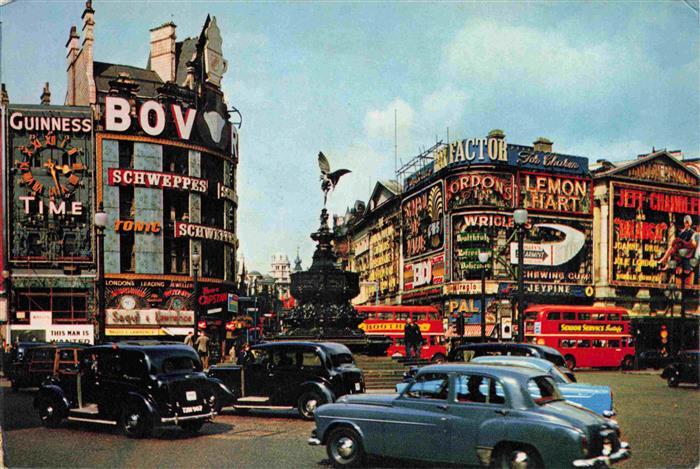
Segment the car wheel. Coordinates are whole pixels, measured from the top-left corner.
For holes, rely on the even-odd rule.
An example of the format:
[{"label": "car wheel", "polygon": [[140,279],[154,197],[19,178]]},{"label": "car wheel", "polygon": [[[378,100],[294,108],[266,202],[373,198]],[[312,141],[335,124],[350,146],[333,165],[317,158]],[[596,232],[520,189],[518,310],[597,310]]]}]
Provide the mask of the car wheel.
[{"label": "car wheel", "polygon": [[443,363],[446,361],[446,357],[442,354],[438,353],[431,358],[431,362],[434,363]]},{"label": "car wheel", "polygon": [[326,447],[328,456],[331,462],[334,467],[356,467],[362,464],[365,458],[365,454],[360,436],[354,429],[347,427],[342,427],[334,430],[329,434]]},{"label": "car wheel", "polygon": [[541,468],[545,467],[537,452],[532,449],[523,447],[522,448],[514,447],[505,447],[497,452],[492,463],[492,467],[504,469],[520,469]]},{"label": "car wheel", "polygon": [[55,399],[46,398],[41,400],[38,407],[40,417],[43,425],[48,428],[55,428],[59,426],[62,420],[61,410]]},{"label": "car wheel", "polygon": [[627,356],[622,360],[621,365],[621,369],[624,370],[632,370],[634,365],[634,361],[633,357],[629,356]]},{"label": "car wheel", "polygon": [[668,379],[667,382],[669,387],[675,388],[679,386],[679,377],[677,373],[673,373]]},{"label": "car wheel", "polygon": [[302,394],[298,401],[298,409],[299,413],[303,419],[308,420],[313,420],[316,409],[321,405],[325,403],[325,399],[317,392],[311,391]]},{"label": "car wheel", "polygon": [[180,426],[185,432],[189,433],[194,434],[198,433],[204,424],[204,420],[192,420],[188,421],[180,422]]},{"label": "car wheel", "polygon": [[565,357],[565,361],[566,365],[569,370],[574,371],[576,367],[576,359],[571,355],[566,355]]},{"label": "car wheel", "polygon": [[125,435],[131,438],[141,438],[149,436],[151,434],[153,427],[152,422],[150,417],[142,405],[135,403],[127,403],[122,410],[121,421],[121,427]]}]

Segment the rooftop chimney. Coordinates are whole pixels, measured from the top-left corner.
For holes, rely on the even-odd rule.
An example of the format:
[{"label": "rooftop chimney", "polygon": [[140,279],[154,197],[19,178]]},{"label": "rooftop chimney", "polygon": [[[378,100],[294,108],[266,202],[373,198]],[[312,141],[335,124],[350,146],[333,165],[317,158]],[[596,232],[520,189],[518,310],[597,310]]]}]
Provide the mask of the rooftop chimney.
[{"label": "rooftop chimney", "polygon": [[539,137],[535,142],[533,142],[534,147],[534,151],[539,152],[543,152],[547,153],[552,152],[553,142],[548,139],[543,137]]},{"label": "rooftop chimney", "polygon": [[490,138],[499,139],[501,140],[505,138],[505,133],[500,129],[493,129],[488,133],[487,137]]},{"label": "rooftop chimney", "polygon": [[85,8],[82,15],[83,23],[83,33],[84,35],[82,49],[79,55],[81,56],[81,68],[76,72],[84,74],[84,80],[86,80],[87,91],[82,98],[77,100],[76,104],[81,105],[92,104],[96,104],[96,87],[94,79],[93,60],[94,30],[94,15],[95,11],[92,7],[92,0],[87,0]]},{"label": "rooftop chimney", "polygon": [[79,37],[76,26],[72,26],[69,33],[69,37],[66,44],[67,54],[67,88],[65,104],[68,105],[75,105],[76,73],[76,61],[79,51]]},{"label": "rooftop chimney", "polygon": [[41,95],[41,105],[50,105],[51,103],[51,93],[49,87],[49,82],[46,82]]},{"label": "rooftop chimney", "polygon": [[164,82],[174,82],[176,77],[176,24],[169,22],[150,30],[151,36],[150,43],[151,47],[150,56],[150,69],[156,72]]}]

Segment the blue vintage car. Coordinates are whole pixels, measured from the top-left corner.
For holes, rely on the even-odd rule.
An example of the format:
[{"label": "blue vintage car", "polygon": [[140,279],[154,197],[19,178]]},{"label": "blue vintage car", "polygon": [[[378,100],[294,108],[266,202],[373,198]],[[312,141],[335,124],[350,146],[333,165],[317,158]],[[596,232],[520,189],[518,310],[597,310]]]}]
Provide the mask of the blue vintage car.
[{"label": "blue vintage car", "polygon": [[472,363],[476,363],[496,365],[518,366],[536,369],[549,374],[554,380],[564,398],[569,401],[578,404],[606,417],[611,417],[615,415],[612,390],[609,386],[573,382],[560,371],[558,367],[549,361],[543,359],[532,357],[508,356],[484,356],[472,359]]},{"label": "blue vintage car", "polygon": [[442,463],[504,467],[606,467],[630,457],[629,445],[619,440],[619,428],[616,422],[604,418],[586,409],[567,403],[559,392],[552,377],[538,370],[517,367],[448,364],[423,367],[402,393],[386,395],[374,394],[344,396],[335,403],[320,406],[315,413],[316,428],[308,442],[312,445],[325,445],[331,461],[337,468],[360,464],[366,455],[374,455]]}]

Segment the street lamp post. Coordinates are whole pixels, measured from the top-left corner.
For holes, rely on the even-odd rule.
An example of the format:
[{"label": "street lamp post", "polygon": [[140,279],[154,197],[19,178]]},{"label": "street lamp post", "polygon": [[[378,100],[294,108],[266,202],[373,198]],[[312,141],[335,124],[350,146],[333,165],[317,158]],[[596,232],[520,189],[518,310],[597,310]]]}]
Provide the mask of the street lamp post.
[{"label": "street lamp post", "polygon": [[486,265],[489,259],[489,252],[478,252],[478,259],[481,265],[481,303],[480,307],[481,311],[481,343],[486,341],[486,296],[485,292],[486,288]]},{"label": "street lamp post", "polygon": [[517,294],[518,310],[518,342],[524,342],[524,296],[524,240],[526,229],[526,225],[528,218],[528,214],[527,209],[519,208],[514,211],[514,220],[517,230],[517,236],[518,284]]},{"label": "street lamp post", "polygon": [[105,283],[104,260],[104,231],[107,224],[107,215],[104,211],[102,203],[100,203],[97,210],[94,215],[94,223],[96,231],[97,245],[97,260],[98,274],[97,289],[98,311],[98,336],[96,341],[105,342],[105,323],[106,319],[105,304]]},{"label": "street lamp post", "polygon": [[3,270],[2,275],[6,298],[6,319],[7,331],[5,336],[7,343],[11,343],[11,332],[12,310],[11,280],[11,272],[8,270]]},{"label": "street lamp post", "polygon": [[193,332],[193,343],[197,340],[198,332],[199,310],[199,290],[198,277],[200,260],[200,256],[197,251],[197,248],[195,247],[191,258],[193,274],[193,297],[194,295],[193,304],[194,327]]}]

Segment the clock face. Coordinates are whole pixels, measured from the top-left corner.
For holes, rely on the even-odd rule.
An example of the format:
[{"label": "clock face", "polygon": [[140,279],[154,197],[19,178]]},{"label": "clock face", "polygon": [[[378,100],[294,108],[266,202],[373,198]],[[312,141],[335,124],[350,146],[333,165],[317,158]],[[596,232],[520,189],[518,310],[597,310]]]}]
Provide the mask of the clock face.
[{"label": "clock face", "polygon": [[128,295],[124,295],[121,299],[120,301],[120,305],[121,309],[130,310],[131,310],[135,309],[136,305],[136,298],[132,296]]},{"label": "clock face", "polygon": [[70,136],[59,136],[51,131],[42,136],[31,135],[29,139],[29,144],[18,148],[21,155],[21,160],[17,162],[20,178],[20,184],[26,187],[36,196],[40,196],[54,201],[70,199],[80,184],[87,169],[82,160],[82,151],[70,144]]}]

